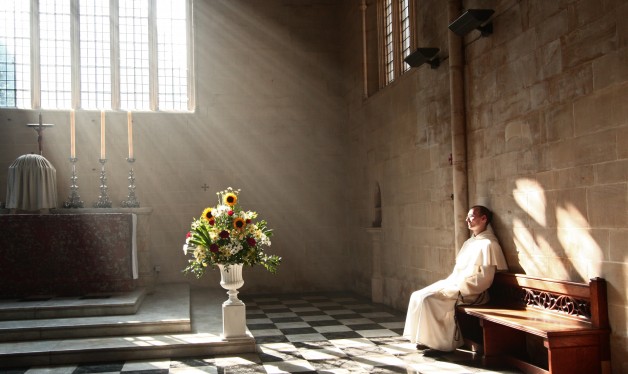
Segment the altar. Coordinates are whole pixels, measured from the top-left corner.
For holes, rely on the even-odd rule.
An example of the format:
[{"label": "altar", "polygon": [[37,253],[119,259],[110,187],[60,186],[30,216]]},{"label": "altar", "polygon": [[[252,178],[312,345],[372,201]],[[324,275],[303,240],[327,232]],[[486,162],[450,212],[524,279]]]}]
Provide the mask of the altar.
[{"label": "altar", "polygon": [[147,219],[153,209],[147,208],[131,209],[65,209],[53,210],[51,214],[0,214],[0,273],[2,277],[0,284],[0,297],[69,296],[131,291],[138,286],[153,286],[147,240]]}]

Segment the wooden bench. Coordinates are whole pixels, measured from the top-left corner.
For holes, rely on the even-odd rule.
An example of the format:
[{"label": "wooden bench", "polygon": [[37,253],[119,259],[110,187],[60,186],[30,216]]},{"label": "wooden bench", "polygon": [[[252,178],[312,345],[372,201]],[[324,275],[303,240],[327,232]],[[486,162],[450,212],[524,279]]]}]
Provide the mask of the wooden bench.
[{"label": "wooden bench", "polygon": [[509,366],[517,368],[525,373],[546,374],[610,373],[610,332],[607,307],[606,282],[601,278],[592,279],[588,284],[534,277],[520,274],[497,273],[489,292],[491,299],[487,305],[458,306],[456,312],[457,320],[466,344],[474,350],[482,353],[482,364],[488,366]]}]

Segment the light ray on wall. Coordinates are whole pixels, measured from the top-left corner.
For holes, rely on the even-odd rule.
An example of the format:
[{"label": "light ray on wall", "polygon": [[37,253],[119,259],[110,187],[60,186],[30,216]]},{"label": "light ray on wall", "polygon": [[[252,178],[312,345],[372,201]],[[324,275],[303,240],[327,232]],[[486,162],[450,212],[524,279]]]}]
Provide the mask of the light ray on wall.
[{"label": "light ray on wall", "polygon": [[520,207],[522,207],[531,218],[542,227],[546,227],[547,223],[546,218],[547,203],[544,191],[541,185],[537,181],[523,178],[516,181],[516,188],[513,192],[513,196]]},{"label": "light ray on wall", "polygon": [[[566,256],[574,261],[574,268],[584,280],[601,275],[601,263],[604,259],[602,250],[591,234],[590,226],[587,220],[577,208],[573,204],[568,204],[564,207],[558,207],[556,211],[558,238],[565,251]],[[576,261],[588,264],[587,269],[581,268],[577,266]]]},{"label": "light ray on wall", "polygon": [[526,274],[532,274],[534,275],[543,273],[542,265],[538,259],[538,248],[536,244],[536,240],[532,233],[529,229],[524,227],[524,223],[516,217],[513,221],[513,238],[517,252],[520,266],[524,269]]}]

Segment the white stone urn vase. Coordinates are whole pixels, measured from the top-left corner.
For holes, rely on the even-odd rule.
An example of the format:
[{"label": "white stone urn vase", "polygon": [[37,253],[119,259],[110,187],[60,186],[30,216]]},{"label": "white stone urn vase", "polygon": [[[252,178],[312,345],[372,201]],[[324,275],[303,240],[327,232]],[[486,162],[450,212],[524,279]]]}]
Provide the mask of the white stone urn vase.
[{"label": "white stone urn vase", "polygon": [[230,264],[228,265],[218,264],[221,275],[220,286],[227,290],[229,298],[222,304],[223,320],[223,331],[222,338],[227,340],[247,338],[246,316],[245,305],[237,296],[238,290],[244,283],[242,275],[242,270],[243,264]]},{"label": "white stone urn vase", "polygon": [[242,274],[243,263],[238,264],[227,264],[229,265],[217,264],[220,270],[221,278],[220,284],[224,289],[229,290],[227,292],[229,299],[222,304],[225,305],[243,305],[242,301],[238,299],[237,295],[239,291],[237,290],[244,285]]}]

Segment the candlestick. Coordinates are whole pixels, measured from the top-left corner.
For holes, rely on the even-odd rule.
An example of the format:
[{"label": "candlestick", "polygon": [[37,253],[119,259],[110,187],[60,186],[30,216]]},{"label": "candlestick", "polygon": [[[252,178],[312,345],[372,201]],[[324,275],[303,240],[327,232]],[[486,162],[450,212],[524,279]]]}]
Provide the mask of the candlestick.
[{"label": "candlestick", "polygon": [[75,111],[72,109],[70,113],[70,120],[71,150],[70,156],[71,160],[76,158],[75,147]]},{"label": "candlestick", "polygon": [[133,159],[133,139],[132,118],[132,114],[129,110],[127,113],[128,134],[128,144],[129,150],[128,157],[129,159]]},{"label": "candlestick", "polygon": [[101,144],[100,159],[102,160],[106,159],[105,142],[105,112],[101,110]]},{"label": "candlestick", "polygon": [[38,118],[39,120],[39,126],[42,126],[42,115],[40,111]]},{"label": "candlestick", "polygon": [[100,194],[99,199],[94,205],[95,208],[111,208],[112,204],[107,194],[107,181],[105,168],[105,164],[107,160],[102,158],[98,161],[101,163],[100,182]]},{"label": "candlestick", "polygon": [[78,185],[76,184],[77,178],[75,164],[77,161],[77,159],[71,156],[70,161],[72,165],[72,170],[70,191],[70,196],[68,197],[68,201],[64,202],[64,208],[83,208],[84,204],[80,197],[78,193]]},{"label": "candlestick", "polygon": [[135,192],[135,187],[136,189],[135,182],[134,171],[132,165],[135,159],[129,157],[127,160],[131,166],[129,172],[129,178],[128,176],[129,183],[128,190],[129,188],[129,193],[126,200],[121,202],[122,207],[129,208],[140,207],[140,203],[137,199]]}]

